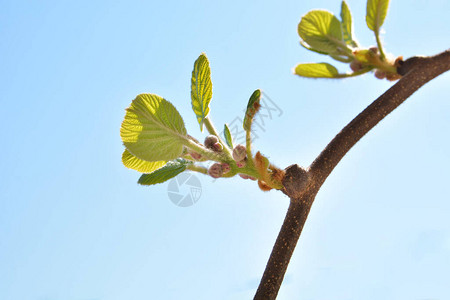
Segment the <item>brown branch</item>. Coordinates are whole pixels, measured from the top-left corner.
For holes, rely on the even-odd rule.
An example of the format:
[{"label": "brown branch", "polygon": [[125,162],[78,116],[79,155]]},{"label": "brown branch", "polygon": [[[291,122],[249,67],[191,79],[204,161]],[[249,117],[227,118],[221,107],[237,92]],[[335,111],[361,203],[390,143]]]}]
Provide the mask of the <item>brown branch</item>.
[{"label": "brown branch", "polygon": [[349,150],[370,130],[422,86],[432,79],[450,69],[450,49],[440,54],[432,57],[414,57],[407,60],[402,64],[398,71],[401,74],[405,74],[399,81],[370,105],[346,126],[327,146],[311,165],[309,171],[316,182],[320,185],[322,184],[334,168]]},{"label": "brown branch", "polygon": [[429,81],[450,69],[450,49],[440,54],[432,57],[413,57],[403,62],[398,69],[398,73],[404,76],[399,81],[370,105],[337,134],[335,138],[330,142],[311,165],[307,171],[296,165],[292,165],[286,169],[286,176],[283,182],[284,188],[283,192],[290,197],[290,204],[283,224],[274,246],[259,286],[254,298],[256,300],[270,300],[276,298],[290,260],[316,195],[326,179],[339,162],[360,139],[390,113],[421,87]]}]

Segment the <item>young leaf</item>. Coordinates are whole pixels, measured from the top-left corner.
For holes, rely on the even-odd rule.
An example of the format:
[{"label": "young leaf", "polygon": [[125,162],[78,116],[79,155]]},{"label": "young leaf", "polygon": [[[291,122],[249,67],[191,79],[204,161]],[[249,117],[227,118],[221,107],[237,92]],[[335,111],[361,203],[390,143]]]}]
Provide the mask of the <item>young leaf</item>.
[{"label": "young leaf", "polygon": [[164,182],[176,176],[185,170],[187,166],[188,162],[182,159],[176,159],[178,160],[168,162],[165,166],[148,174],[144,174],[139,178],[138,183],[142,185],[152,185]]},{"label": "young leaf", "polygon": [[162,167],[166,164],[166,161],[157,161],[151,162],[143,160],[140,159],[131,154],[128,150],[125,149],[122,156],[122,161],[125,167],[132,169],[133,169],[142,173],[149,173],[154,171]]},{"label": "young leaf", "polygon": [[200,126],[201,132],[203,129],[203,123],[205,119],[209,112],[209,104],[211,100],[212,96],[212,90],[211,73],[208,59],[203,52],[194,63],[194,68],[192,72],[191,87],[191,94],[192,108],[197,117]]},{"label": "young leaf", "polygon": [[345,1],[342,1],[341,7],[341,11],[340,16],[342,20],[342,30],[344,41],[349,45],[353,47],[357,47],[357,43],[353,40],[352,36],[353,32],[352,19],[351,13],[348,6]]},{"label": "young leaf", "polygon": [[167,161],[177,158],[181,155],[183,148],[183,142],[188,139],[186,135],[186,131],[183,120],[178,112],[171,103],[159,96],[152,94],[142,94],[137,96],[126,110],[126,114],[123,122],[121,126],[120,135],[125,146],[129,152],[138,158],[147,161]]},{"label": "young leaf", "polygon": [[233,146],[233,142],[230,130],[229,129],[227,124],[224,124],[224,137],[226,142],[228,146],[232,149],[234,148]]},{"label": "young leaf", "polygon": [[342,39],[342,30],[340,21],[330,12],[322,10],[314,10],[309,12],[304,16],[302,18],[298,26],[298,33],[302,40],[311,47],[315,51],[331,54],[335,54],[340,52],[338,48],[342,48],[346,46]]},{"label": "young leaf", "polygon": [[295,70],[295,74],[300,76],[312,78],[335,78],[339,76],[337,69],[333,66],[327,63],[308,63],[304,64],[300,64],[296,66]]},{"label": "young leaf", "polygon": [[260,107],[261,92],[262,91],[258,89],[253,92],[249,100],[246,111],[244,119],[243,126],[246,131],[249,131],[251,128],[251,124],[254,117]]},{"label": "young leaf", "polygon": [[367,2],[366,21],[368,28],[378,34],[379,30],[381,27],[387,14],[387,12],[389,4],[389,0],[368,0]]},{"label": "young leaf", "polygon": [[319,54],[328,55],[328,53],[320,51],[310,47],[309,45],[304,42],[305,41],[300,40],[300,45],[306,49],[310,51],[311,51],[315,52]]}]

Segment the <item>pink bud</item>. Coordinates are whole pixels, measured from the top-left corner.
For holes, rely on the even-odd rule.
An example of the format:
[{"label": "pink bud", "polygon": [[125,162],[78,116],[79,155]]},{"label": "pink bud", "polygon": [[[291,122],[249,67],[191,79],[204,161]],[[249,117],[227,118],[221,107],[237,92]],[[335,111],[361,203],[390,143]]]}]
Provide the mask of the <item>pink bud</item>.
[{"label": "pink bud", "polygon": [[208,173],[211,177],[216,178],[222,177],[223,173],[222,165],[218,163],[214,163],[213,166],[212,164],[208,170]]},{"label": "pink bud", "polygon": [[240,144],[234,147],[232,155],[234,160],[238,162],[241,161],[243,161],[246,157],[246,147]]},{"label": "pink bud", "polygon": [[201,154],[195,152],[191,152],[189,153],[191,157],[195,160],[200,160],[202,156]]},{"label": "pink bud", "polygon": [[386,73],[383,71],[379,69],[376,69],[374,75],[376,78],[380,79],[384,79],[386,77]]},{"label": "pink bud", "polygon": [[257,180],[257,179],[251,176],[245,174],[241,174],[240,172],[239,176],[244,179],[249,179],[254,181]]},{"label": "pink bud", "polygon": [[360,71],[363,67],[361,63],[362,62],[360,62],[356,60],[355,60],[351,62],[350,65],[351,70],[355,72]]},{"label": "pink bud", "polygon": [[370,51],[375,54],[378,54],[378,48],[379,47],[373,46],[369,48]]},{"label": "pink bud", "polygon": [[213,148],[214,144],[218,143],[218,139],[217,137],[213,135],[210,135],[205,138],[204,144],[206,148],[211,149]]},{"label": "pink bud", "polygon": [[249,179],[250,177],[248,175],[244,174],[239,174],[240,177],[244,179]]},{"label": "pink bud", "polygon": [[217,152],[221,152],[223,150],[223,146],[218,142],[214,144],[211,148],[213,151]]},{"label": "pink bud", "polygon": [[222,170],[224,174],[229,172],[231,169],[230,165],[226,163],[222,163],[221,166],[222,166]]},{"label": "pink bud", "polygon": [[246,166],[246,161],[245,159],[241,161],[237,161],[236,164],[238,168],[242,168]]}]

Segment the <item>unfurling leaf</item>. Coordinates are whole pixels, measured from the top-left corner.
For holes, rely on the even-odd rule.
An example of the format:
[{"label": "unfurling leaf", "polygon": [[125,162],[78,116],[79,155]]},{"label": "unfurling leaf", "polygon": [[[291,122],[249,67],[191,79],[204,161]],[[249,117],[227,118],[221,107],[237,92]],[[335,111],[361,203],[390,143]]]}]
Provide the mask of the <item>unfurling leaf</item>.
[{"label": "unfurling leaf", "polygon": [[138,158],[133,155],[127,150],[125,149],[122,156],[122,161],[125,167],[132,169],[133,169],[142,173],[149,173],[154,171],[162,167],[166,164],[166,161],[153,161],[153,162],[142,160]]},{"label": "unfurling leaf", "polygon": [[312,78],[335,78],[339,77],[339,73],[335,67],[327,63],[307,63],[305,64],[300,64],[295,67],[295,74],[300,76]]},{"label": "unfurling leaf", "polygon": [[203,129],[203,123],[209,112],[209,104],[211,100],[212,96],[212,90],[211,73],[208,59],[203,52],[194,63],[194,68],[192,72],[191,87],[191,96],[192,108],[197,117],[198,122],[202,131]]},{"label": "unfurling leaf", "polygon": [[378,34],[379,30],[384,22],[385,17],[386,17],[389,4],[389,0],[368,0],[367,3],[366,17],[366,21],[368,28]]},{"label": "unfurling leaf", "polygon": [[142,185],[152,185],[164,182],[176,176],[186,170],[186,168],[189,162],[183,159],[176,159],[178,160],[168,162],[165,166],[148,174],[144,174],[139,178],[138,183]]},{"label": "unfurling leaf", "polygon": [[345,1],[342,1],[341,7],[341,11],[340,15],[342,22],[342,30],[344,41],[349,45],[353,47],[357,47],[357,43],[354,41],[352,36],[353,34],[353,29],[352,18],[351,13],[348,6]]},{"label": "unfurling leaf", "polygon": [[298,33],[302,40],[314,51],[329,54],[336,54],[341,53],[343,45],[345,48],[345,42],[343,42],[341,25],[340,21],[330,12],[323,10],[314,10],[309,12],[304,16],[302,18],[298,26]]},{"label": "unfurling leaf", "polygon": [[246,111],[244,119],[243,126],[246,131],[249,131],[251,128],[251,124],[254,117],[260,107],[261,91],[260,89],[254,91],[249,100]]},{"label": "unfurling leaf", "polygon": [[132,102],[129,108],[127,108],[125,117],[121,127],[120,134],[123,142],[128,151],[133,155],[142,160],[149,161],[166,161],[176,159],[181,155],[183,148],[183,142],[187,140],[185,125],[179,113],[171,103],[159,96],[152,94],[140,94]]},{"label": "unfurling leaf", "polygon": [[232,149],[234,148],[233,145],[233,141],[230,130],[229,129],[227,124],[224,124],[224,137],[226,142],[228,146]]}]

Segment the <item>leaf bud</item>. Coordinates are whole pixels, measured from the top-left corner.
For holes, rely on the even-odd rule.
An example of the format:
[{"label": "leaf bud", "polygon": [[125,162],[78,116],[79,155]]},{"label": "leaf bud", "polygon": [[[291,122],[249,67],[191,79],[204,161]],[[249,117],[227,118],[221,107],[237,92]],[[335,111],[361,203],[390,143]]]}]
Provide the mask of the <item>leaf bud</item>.
[{"label": "leaf bud", "polygon": [[390,81],[393,81],[397,80],[401,78],[401,75],[393,73],[387,73],[386,75],[386,79]]},{"label": "leaf bud", "polygon": [[394,65],[396,68],[400,68],[404,63],[403,56],[399,56],[395,59],[394,64]]},{"label": "leaf bud", "polygon": [[258,180],[258,184],[259,188],[263,191],[269,191],[273,188],[271,187],[266,183],[264,181]]},{"label": "leaf bud", "polygon": [[208,172],[209,175],[214,178],[218,178],[222,176],[223,174],[223,169],[221,164],[219,163],[215,163],[209,167]]},{"label": "leaf bud", "polygon": [[222,163],[221,166],[222,166],[222,170],[224,174],[229,172],[231,169],[230,165],[226,163]]},{"label": "leaf bud", "polygon": [[242,168],[246,166],[246,159],[239,161],[236,162],[236,164],[238,168]]},{"label": "leaf bud", "polygon": [[380,79],[384,79],[386,77],[386,73],[383,71],[379,69],[376,69],[374,75],[376,78]]},{"label": "leaf bud", "polygon": [[210,135],[206,137],[204,143],[205,147],[209,149],[213,149],[214,145],[219,142],[217,137],[213,135]]},{"label": "leaf bud", "polygon": [[216,152],[221,152],[223,150],[223,146],[218,142],[214,144],[211,149]]},{"label": "leaf bud", "polygon": [[362,63],[357,60],[355,60],[351,62],[350,65],[351,70],[354,72],[360,71],[363,67]]},{"label": "leaf bud", "polygon": [[244,179],[249,179],[254,181],[257,180],[257,179],[251,176],[244,174],[239,174],[240,177]]},{"label": "leaf bud", "polygon": [[234,147],[232,155],[234,160],[238,162],[243,161],[246,157],[246,147],[240,144]]},{"label": "leaf bud", "polygon": [[202,155],[196,152],[192,152],[194,151],[190,152],[189,151],[189,155],[195,160],[200,160],[202,157]]},{"label": "leaf bud", "polygon": [[373,46],[369,48],[370,51],[375,54],[378,54],[379,50],[378,47],[374,46]]}]

